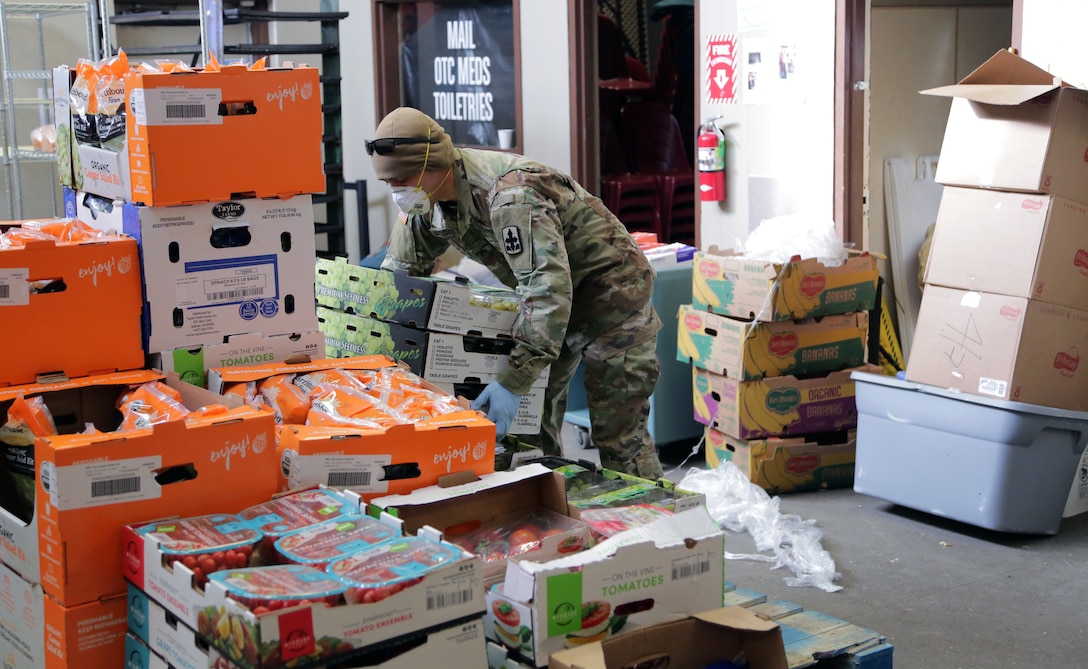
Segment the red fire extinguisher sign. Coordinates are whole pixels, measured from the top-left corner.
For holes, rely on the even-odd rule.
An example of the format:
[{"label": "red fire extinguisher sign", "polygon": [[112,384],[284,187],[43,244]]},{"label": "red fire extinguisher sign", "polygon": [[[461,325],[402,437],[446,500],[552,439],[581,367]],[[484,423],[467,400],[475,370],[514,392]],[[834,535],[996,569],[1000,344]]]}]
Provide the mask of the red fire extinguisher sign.
[{"label": "red fire extinguisher sign", "polygon": [[724,201],[726,196],[725,183],[725,139],[724,134],[716,123],[717,117],[707,121],[700,126],[697,142],[697,162],[699,174],[699,183],[700,197],[702,201]]}]

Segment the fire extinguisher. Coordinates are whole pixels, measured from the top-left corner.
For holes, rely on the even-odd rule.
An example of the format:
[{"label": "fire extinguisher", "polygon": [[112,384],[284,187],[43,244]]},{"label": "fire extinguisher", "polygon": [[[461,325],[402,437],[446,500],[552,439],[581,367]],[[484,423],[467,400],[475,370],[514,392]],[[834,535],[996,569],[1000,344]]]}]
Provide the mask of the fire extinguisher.
[{"label": "fire extinguisher", "polygon": [[700,126],[697,141],[697,162],[699,173],[699,188],[702,201],[724,201],[726,196],[725,175],[725,136],[715,122],[722,116],[717,116],[707,121]]}]

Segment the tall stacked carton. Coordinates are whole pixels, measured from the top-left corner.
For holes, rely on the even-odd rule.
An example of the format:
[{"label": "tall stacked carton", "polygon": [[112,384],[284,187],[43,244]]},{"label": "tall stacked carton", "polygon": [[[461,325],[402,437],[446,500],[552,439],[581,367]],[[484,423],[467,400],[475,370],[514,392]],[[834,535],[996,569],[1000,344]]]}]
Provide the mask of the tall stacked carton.
[{"label": "tall stacked carton", "polygon": [[774,493],[853,484],[854,447],[852,431],[857,419],[851,370],[865,366],[868,348],[868,312],[875,304],[878,275],[875,256],[851,253],[840,267],[827,266],[815,259],[796,259],[780,264],[749,260],[734,252],[712,248],[695,254],[693,274],[693,304],[681,306],[678,315],[678,360],[693,364],[693,394],[695,419],[705,425],[707,464],[713,467],[723,460],[731,460],[754,482]]},{"label": "tall stacked carton", "polygon": [[956,85],[923,92],[954,97],[935,178],[945,186],[925,277],[925,288],[906,376],[909,380],[987,397],[1078,411],[1088,410],[1088,374],[1079,369],[1081,351],[1088,351],[1088,203],[1088,110],[1088,91],[1068,87],[1049,73],[1007,51],[1000,51]]},{"label": "tall stacked carton", "polygon": [[[64,66],[54,71],[57,122],[70,128],[59,135],[70,144],[61,152],[66,216],[77,217],[98,229],[122,231],[138,241],[144,267],[143,345],[151,365],[182,374],[187,381],[203,386],[206,369],[227,364],[245,364],[300,355],[322,356],[310,271],[315,253],[311,194],[325,190],[320,143],[322,119],[317,69],[305,67],[268,69],[237,64],[174,72],[133,68],[113,81],[123,89],[124,113],[119,115],[122,132],[107,140],[101,136],[102,116],[98,115],[99,137],[80,130],[86,123],[77,91],[79,83],[74,71]],[[276,164],[290,165],[290,169],[268,169]]]},{"label": "tall stacked carton", "polygon": [[[316,289],[320,327],[326,338],[326,355],[334,358],[383,353],[409,365],[411,370],[448,393],[473,399],[507,366],[515,343],[511,334],[520,309],[521,300],[514,290],[462,282],[410,276],[405,272],[351,266],[343,257],[330,260],[318,259],[316,270]],[[539,430],[548,375],[546,371],[523,398],[509,434],[536,434]]]}]

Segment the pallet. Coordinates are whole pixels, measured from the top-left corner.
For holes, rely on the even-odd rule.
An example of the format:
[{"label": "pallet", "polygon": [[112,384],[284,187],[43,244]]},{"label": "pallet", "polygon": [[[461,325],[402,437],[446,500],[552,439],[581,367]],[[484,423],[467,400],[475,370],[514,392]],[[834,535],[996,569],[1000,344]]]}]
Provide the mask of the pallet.
[{"label": "pallet", "polygon": [[819,669],[893,669],[893,647],[883,635],[822,613],[807,611],[801,606],[785,600],[769,600],[765,594],[726,582],[723,606],[735,605],[747,608],[761,617],[777,622],[782,630],[788,665],[792,669],[814,668]]}]

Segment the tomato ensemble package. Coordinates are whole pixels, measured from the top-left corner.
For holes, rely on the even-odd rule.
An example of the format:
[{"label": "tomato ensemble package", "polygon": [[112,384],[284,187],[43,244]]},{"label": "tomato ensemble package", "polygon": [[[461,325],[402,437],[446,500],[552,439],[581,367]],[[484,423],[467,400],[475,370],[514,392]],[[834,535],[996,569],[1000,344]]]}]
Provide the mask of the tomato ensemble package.
[{"label": "tomato ensemble package", "polygon": [[216,572],[208,577],[224,587],[228,597],[242,604],[258,615],[288,607],[323,602],[331,607],[337,604],[348,585],[337,576],[305,565],[274,565],[270,566],[225,570]]},{"label": "tomato ensemble package", "polygon": [[367,549],[400,536],[399,530],[372,518],[360,515],[351,515],[327,521],[282,537],[275,542],[276,551],[283,560],[290,563],[308,565],[322,570],[332,561]]},{"label": "tomato ensemble package", "polygon": [[346,515],[351,512],[352,507],[339,495],[329,490],[316,488],[299,491],[274,498],[269,501],[249,507],[237,515],[251,527],[261,532],[265,536],[258,548],[263,560],[270,562],[274,560],[274,543],[280,537],[316,524]]},{"label": "tomato ensemble package", "polygon": [[193,571],[197,584],[204,585],[209,575],[220,570],[242,568],[249,566],[255,546],[262,537],[261,533],[245,525],[238,516],[231,514],[215,514],[189,518],[173,519],[146,525],[135,530],[142,535],[150,535],[158,541],[165,558],[170,566],[180,562]]},{"label": "tomato ensemble package", "polygon": [[637,504],[615,508],[603,508],[587,509],[581,512],[581,517],[596,535],[606,539],[628,529],[646,524],[657,520],[664,516],[672,515],[672,512],[649,504]]},{"label": "tomato ensemble package", "polygon": [[461,554],[454,546],[430,541],[417,537],[406,537],[401,540],[384,543],[366,551],[345,557],[330,563],[327,568],[328,572],[343,579],[349,585],[344,598],[351,604],[375,603],[422,581],[424,576],[431,571],[461,558]]},{"label": "tomato ensemble package", "polygon": [[559,542],[555,549],[558,554],[578,552],[588,547],[584,535],[577,532],[585,527],[583,523],[548,509],[541,507],[528,514],[521,512],[503,515],[484,525],[469,524],[445,529],[448,540],[481,557],[485,564],[504,561],[507,557],[543,549],[547,537],[574,533]]}]

